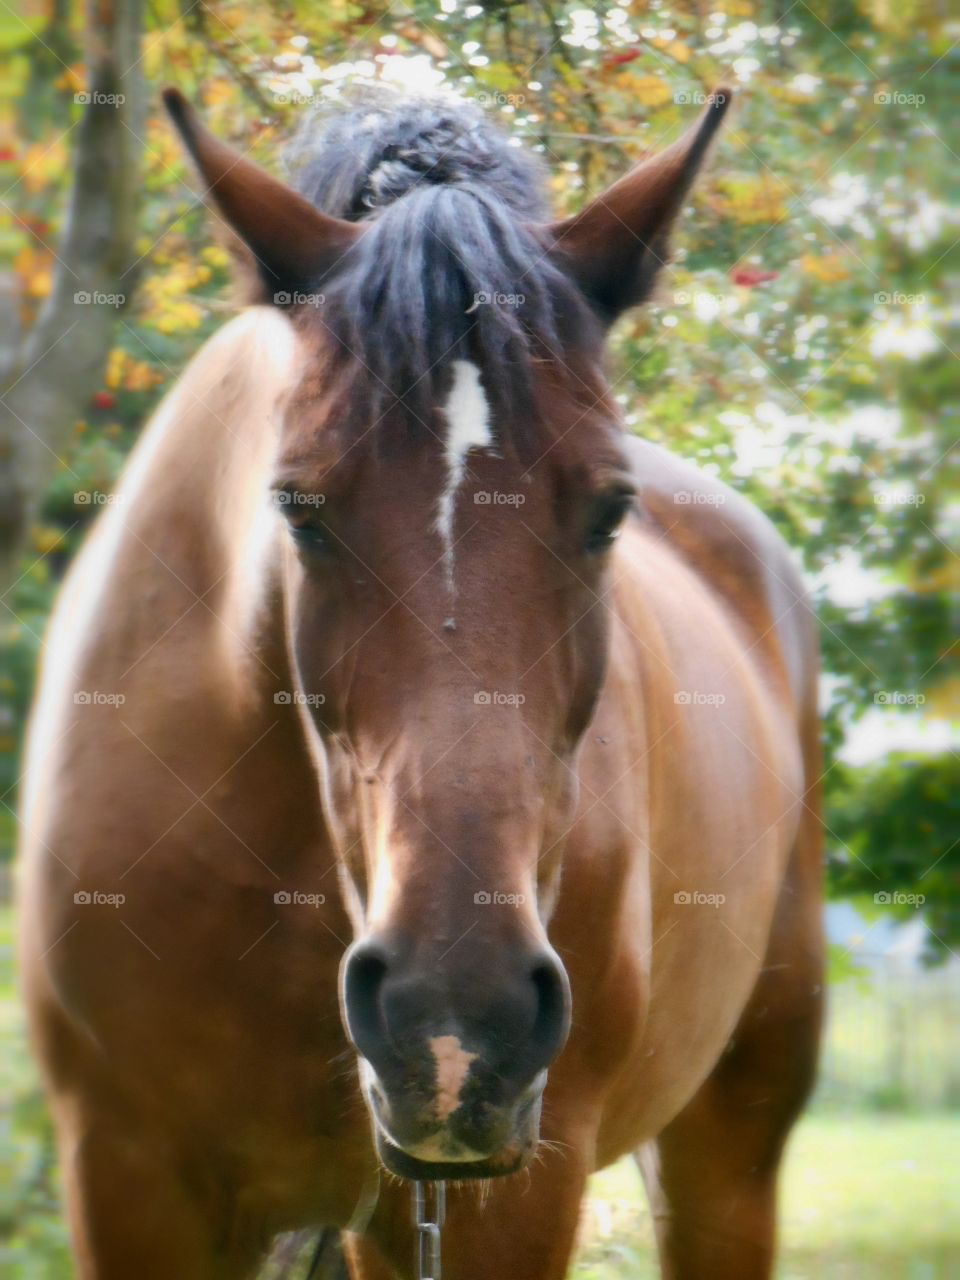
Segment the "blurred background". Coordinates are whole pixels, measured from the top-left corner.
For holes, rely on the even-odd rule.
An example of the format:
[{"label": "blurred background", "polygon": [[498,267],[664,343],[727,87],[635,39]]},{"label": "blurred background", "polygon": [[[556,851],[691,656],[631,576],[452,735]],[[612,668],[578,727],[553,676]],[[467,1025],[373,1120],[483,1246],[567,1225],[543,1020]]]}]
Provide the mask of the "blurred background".
[{"label": "blurred background", "polygon": [[[16,1004],[10,904],[21,740],[47,615],[70,560],[110,493],[144,421],[197,347],[234,311],[228,259],[158,104],[158,88],[175,83],[200,106],[213,129],[281,175],[286,142],[349,84],[376,81],[471,98],[549,162],[557,211],[570,211],[691,123],[712,87],[727,82],[739,91],[712,164],[681,224],[676,261],[653,304],[622,321],[614,333],[611,367],[628,426],[733,482],[772,518],[802,561],[822,624],[831,1001],[819,1090],[792,1143],[785,1176],[782,1277],[897,1277],[918,1280],[960,1276],[960,767],[954,745],[960,675],[948,652],[957,629],[958,208],[960,24],[943,0],[723,0],[509,3],[226,0],[27,0],[17,12],[0,2],[0,836],[0,988],[2,1139],[10,1175],[0,1186],[0,1268],[20,1280],[65,1280],[70,1274],[50,1135]],[[577,1280],[654,1277],[650,1223],[633,1170],[624,1164],[595,1179],[586,1211]]]}]

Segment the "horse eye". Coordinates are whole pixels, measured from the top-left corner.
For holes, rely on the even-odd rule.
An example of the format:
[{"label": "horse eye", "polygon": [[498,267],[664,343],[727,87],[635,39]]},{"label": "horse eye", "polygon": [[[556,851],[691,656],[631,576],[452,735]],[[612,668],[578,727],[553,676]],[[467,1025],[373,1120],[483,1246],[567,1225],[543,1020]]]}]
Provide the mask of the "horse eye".
[{"label": "horse eye", "polygon": [[631,506],[632,496],[624,493],[608,497],[602,500],[594,514],[586,537],[585,548],[588,554],[600,554],[610,547],[619,535],[624,520]]},{"label": "horse eye", "polygon": [[331,544],[324,529],[308,524],[295,525],[291,524],[288,526],[290,534],[298,548],[314,551],[321,550],[325,551],[329,550]]},{"label": "horse eye", "polygon": [[303,518],[305,511],[310,509],[307,502],[298,491],[282,489],[274,493],[274,502],[277,509],[285,518],[290,536],[299,549],[307,551],[329,550],[331,545],[326,529]]}]

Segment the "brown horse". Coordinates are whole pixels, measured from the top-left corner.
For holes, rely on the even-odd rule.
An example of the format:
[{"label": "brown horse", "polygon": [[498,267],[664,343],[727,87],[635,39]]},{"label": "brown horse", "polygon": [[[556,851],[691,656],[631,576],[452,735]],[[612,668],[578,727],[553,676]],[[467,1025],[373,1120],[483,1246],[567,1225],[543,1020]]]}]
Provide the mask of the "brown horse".
[{"label": "brown horse", "polygon": [[448,1280],[558,1280],[568,1269],[586,1180],[594,1170],[636,1152],[654,1210],[664,1275],[680,1280],[759,1280],[772,1272],[777,1164],[814,1072],[821,997],[815,633],[797,574],[771,525],[729,489],[623,431],[601,361],[605,327],[650,291],[674,221],[727,104],[717,94],[690,135],[642,164],[574,218],[551,224],[540,206],[538,167],[465,107],[378,102],[334,120],[301,153],[298,195],[214,139],[175,92],[167,106],[218,208],[253,257],[264,303],[228,324],[197,356],[150,425],[65,587],[49,640],[30,747],[22,894],[22,965],[35,1042],[55,1117],[79,1274],[86,1280],[236,1280],[254,1275],[275,1234],[324,1224],[342,1230],[354,1278],[416,1275],[408,1182],[450,1182],[442,1261]]}]

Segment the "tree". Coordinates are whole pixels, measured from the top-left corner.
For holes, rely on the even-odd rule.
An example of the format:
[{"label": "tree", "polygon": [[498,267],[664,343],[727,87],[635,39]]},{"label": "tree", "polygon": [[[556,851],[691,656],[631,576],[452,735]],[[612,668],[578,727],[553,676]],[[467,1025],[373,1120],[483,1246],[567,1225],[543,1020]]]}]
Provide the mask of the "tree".
[{"label": "tree", "polygon": [[[882,816],[853,848],[831,811],[861,786],[875,805],[894,795],[842,761],[843,742],[867,712],[908,720],[945,715],[956,692],[946,662],[956,626],[957,559],[949,552],[950,459],[955,456],[956,419],[944,410],[960,389],[944,283],[957,240],[949,190],[951,83],[958,57],[944,16],[844,0],[796,6],[778,23],[775,6],[736,0],[709,13],[689,0],[664,8],[637,2],[592,10],[571,2],[437,8],[432,0],[413,0],[401,11],[387,5],[267,8],[239,0],[204,5],[202,16],[178,0],[156,0],[144,62],[152,83],[176,83],[202,105],[213,127],[269,166],[278,166],[283,141],[351,81],[378,78],[443,86],[477,100],[549,163],[558,211],[573,210],[646,151],[679,134],[704,96],[732,71],[738,97],[709,175],[699,184],[683,222],[677,259],[653,303],[625,320],[614,333],[616,387],[629,426],[727,477],[769,514],[800,553],[817,592],[827,681],[827,794],[834,888],[852,890],[852,866],[892,891],[923,892],[885,846]],[[149,113],[141,214],[143,286],[102,372],[101,390],[79,436],[71,436],[77,400],[52,412],[72,472],[89,488],[109,487],[154,397],[228,308],[226,260],[185,181],[184,166],[165,121]],[[92,512],[75,506],[76,478],[62,469],[45,494],[29,572],[11,599],[18,621],[8,652],[24,673],[31,664],[52,590]],[[25,677],[7,691],[9,720],[17,732],[30,694]],[[958,857],[947,851],[934,897],[954,881]],[[904,812],[944,833],[950,815]],[[855,600],[841,581],[852,576],[862,586]],[[948,945],[960,939],[949,923],[941,936]],[[940,805],[935,788],[917,802]]]},{"label": "tree", "polygon": [[[33,518],[68,443],[74,425],[100,381],[113,338],[117,312],[131,298],[136,280],[137,211],[145,108],[141,49],[142,0],[89,0],[88,15],[87,87],[74,97],[81,116],[76,135],[68,213],[53,272],[53,286],[35,323],[21,340],[15,328],[16,290],[13,277],[5,280],[7,330],[3,335],[0,369],[4,391],[0,399],[0,589],[6,588],[19,572],[20,556]],[[66,44],[65,11],[55,7],[50,38],[63,49]],[[66,71],[70,69],[54,47],[38,35],[37,41]]]}]

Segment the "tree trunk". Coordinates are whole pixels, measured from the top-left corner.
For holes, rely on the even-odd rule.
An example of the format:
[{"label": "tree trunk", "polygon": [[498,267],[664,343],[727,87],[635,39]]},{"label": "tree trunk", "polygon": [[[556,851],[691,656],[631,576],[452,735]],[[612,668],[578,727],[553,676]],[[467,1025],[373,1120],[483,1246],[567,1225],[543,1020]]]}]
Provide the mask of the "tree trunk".
[{"label": "tree trunk", "polygon": [[6,366],[0,405],[0,595],[15,581],[31,522],[67,446],[76,420],[82,416],[102,374],[121,308],[129,303],[136,277],[135,239],[145,99],[141,51],[143,0],[87,0],[88,84],[74,151],[72,187],[64,230],[57,253],[52,289],[35,324]]}]

